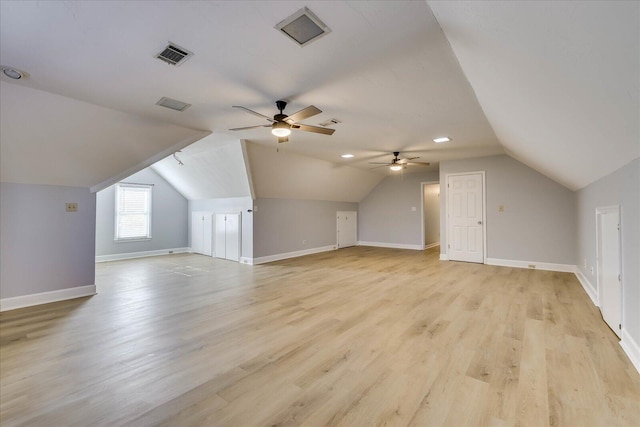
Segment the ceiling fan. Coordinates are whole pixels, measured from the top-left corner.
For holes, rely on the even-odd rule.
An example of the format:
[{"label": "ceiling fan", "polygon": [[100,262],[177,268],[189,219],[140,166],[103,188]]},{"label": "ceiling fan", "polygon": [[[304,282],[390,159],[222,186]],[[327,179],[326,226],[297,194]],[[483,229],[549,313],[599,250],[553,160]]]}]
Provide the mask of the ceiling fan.
[{"label": "ceiling fan", "polygon": [[323,134],[328,135],[332,135],[335,131],[335,129],[326,128],[302,124],[298,121],[317,115],[323,111],[312,105],[307,107],[291,115],[287,116],[283,112],[288,102],[282,100],[278,100],[275,105],[280,112],[271,118],[262,114],[241,106],[233,106],[233,108],[239,108],[249,113],[264,118],[272,124],[264,125],[260,125],[236,128],[228,129],[234,131],[246,130],[263,127],[271,127],[271,133],[277,137],[279,143],[288,141],[288,137],[291,133],[291,129],[298,129],[303,131]]},{"label": "ceiling fan", "polygon": [[383,165],[376,167],[389,166],[391,171],[397,171],[405,169],[408,166],[415,165],[428,166],[431,164],[427,162],[413,162],[412,160],[418,159],[420,157],[413,157],[401,159],[397,156],[401,153],[397,151],[393,153],[394,157],[390,163],[380,162],[368,162],[371,164]]}]

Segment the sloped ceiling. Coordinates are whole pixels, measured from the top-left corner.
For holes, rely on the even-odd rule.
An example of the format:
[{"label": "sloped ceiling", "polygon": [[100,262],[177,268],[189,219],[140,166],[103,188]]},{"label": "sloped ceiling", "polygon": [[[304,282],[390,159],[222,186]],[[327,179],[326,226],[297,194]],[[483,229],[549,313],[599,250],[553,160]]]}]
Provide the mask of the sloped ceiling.
[{"label": "sloped ceiling", "polygon": [[[230,132],[229,128],[268,123],[231,106],[239,104],[269,116],[275,114],[275,100],[288,100],[287,114],[313,104],[324,112],[304,122],[313,125],[335,117],[341,121],[333,137],[294,131],[285,152],[330,162],[343,162],[338,156],[349,151],[357,156],[344,164],[376,174],[389,174],[385,167],[371,171],[368,162],[388,160],[394,150],[434,163],[444,160],[507,153],[571,188],[580,188],[638,156],[638,2],[549,2],[293,1],[218,2],[186,1],[78,1],[48,2],[0,1],[0,6],[0,63],[28,71],[30,78],[4,85],[54,94],[124,113],[122,122],[159,131],[140,131],[142,143],[124,136],[130,131],[110,114],[94,114],[86,127],[82,123],[90,113],[68,108],[63,127],[42,118],[58,105],[52,103],[35,118],[3,120],[2,148],[9,164],[20,161],[22,181],[46,183],[75,182],[97,187],[108,177],[134,172],[142,157],[156,160],[170,154],[169,147],[179,147],[185,139],[202,137],[198,130],[212,131],[220,141],[243,139],[275,150],[277,144],[267,129]],[[305,5],[330,27],[331,33],[301,49],[272,27]],[[194,56],[177,68],[153,58],[170,41],[194,52]],[[58,165],[41,168],[20,149],[25,140],[47,153],[53,152]],[[180,113],[154,105],[164,95],[193,105]],[[24,95],[22,110],[38,110],[39,96]],[[17,93],[6,103],[4,89],[1,116],[9,114]],[[278,191],[291,187],[290,195],[299,194],[293,176]],[[453,142],[437,146],[431,139],[445,134]],[[367,187],[369,180],[354,176],[351,185]],[[123,156],[132,150],[132,162],[123,162]],[[332,178],[321,176],[317,182],[329,182]],[[328,166],[317,173],[333,173]],[[79,180],[72,175],[84,170]],[[100,130],[89,135],[89,127]]]},{"label": "sloped ceiling", "polygon": [[443,29],[488,119],[508,154],[571,189],[579,189],[621,167],[640,155],[640,3],[636,1],[570,1],[536,2],[429,1],[430,6]]},{"label": "sloped ceiling", "polygon": [[265,198],[282,198],[358,202],[364,198],[384,177],[383,175],[323,160],[315,159],[289,152],[282,148],[277,151],[275,147],[267,147],[257,144],[247,143],[247,150],[254,186],[256,197]]},{"label": "sloped ceiling", "polygon": [[88,187],[95,191],[105,188],[164,157],[169,153],[188,145],[210,133],[186,128],[156,120],[126,113],[42,91],[0,81],[0,160],[1,178],[2,182]]},{"label": "sloped ceiling", "polygon": [[[294,131],[286,150],[326,161],[342,161],[339,155],[349,151],[357,156],[348,164],[369,170],[368,161],[390,160],[392,150],[406,151],[427,161],[468,156],[466,149],[483,156],[503,152],[434,16],[425,2],[295,1],[216,2],[212,1],[80,1],[46,2],[2,1],[0,5],[0,48],[2,64],[26,70],[30,75],[21,85],[186,128],[209,130],[232,139],[243,139],[274,148],[277,144],[267,128],[233,133],[228,128],[268,123],[231,106],[239,104],[270,116],[276,113],[274,102],[279,99],[290,101],[285,112],[290,114],[313,103],[324,112],[303,122],[314,125],[332,118],[341,120],[333,137]],[[330,27],[332,33],[302,48],[274,29],[276,24],[306,5]],[[194,56],[179,67],[169,66],[154,57],[170,41],[194,52]],[[154,105],[163,95],[192,104],[185,112],[179,113]],[[438,146],[431,140],[445,134],[454,139],[449,145]],[[64,150],[70,150],[61,139],[55,145]],[[388,171],[382,167],[373,173],[384,174]],[[74,167],[71,161],[63,166]]]},{"label": "sloped ceiling", "polygon": [[247,197],[252,196],[244,158],[241,140],[228,138],[223,135],[211,135],[183,149],[175,155],[184,165],[180,165],[172,155],[154,164],[151,168],[172,184],[184,197],[190,200],[198,200],[218,198]]}]

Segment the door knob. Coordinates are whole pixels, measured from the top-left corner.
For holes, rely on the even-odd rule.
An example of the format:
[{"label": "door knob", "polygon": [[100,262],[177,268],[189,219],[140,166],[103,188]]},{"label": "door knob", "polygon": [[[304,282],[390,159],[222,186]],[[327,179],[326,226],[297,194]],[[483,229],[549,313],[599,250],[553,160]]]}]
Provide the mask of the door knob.
[{"label": "door knob", "polygon": [[477,224],[480,225],[482,224],[482,221],[478,221]]}]

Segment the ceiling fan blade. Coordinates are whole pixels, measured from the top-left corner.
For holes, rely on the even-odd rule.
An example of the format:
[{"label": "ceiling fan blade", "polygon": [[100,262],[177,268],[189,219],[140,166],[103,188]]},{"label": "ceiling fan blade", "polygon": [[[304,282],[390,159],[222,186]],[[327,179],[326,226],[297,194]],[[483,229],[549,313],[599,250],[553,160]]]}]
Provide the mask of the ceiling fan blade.
[{"label": "ceiling fan blade", "polygon": [[332,135],[335,131],[335,129],[326,128],[308,125],[300,124],[293,124],[295,125],[291,125],[292,129],[298,129],[303,131],[323,134],[328,135]]},{"label": "ceiling fan blade", "polygon": [[290,124],[300,121],[318,114],[323,111],[312,105],[290,115],[286,118],[284,120]]},{"label": "ceiling fan blade", "polygon": [[252,129],[257,128],[267,127],[271,127],[271,125],[255,125],[257,126],[252,126],[236,128],[228,129],[231,131],[236,131]]},{"label": "ceiling fan blade", "polygon": [[424,166],[428,166],[431,164],[428,162],[408,162],[404,164],[409,165]]},{"label": "ceiling fan blade", "polygon": [[392,164],[381,164],[383,165],[372,167],[374,168],[369,168],[373,170],[374,169],[385,167],[387,167],[391,165]]},{"label": "ceiling fan blade", "polygon": [[278,138],[278,143],[283,143],[288,141],[288,137],[278,137],[277,140]]},{"label": "ceiling fan blade", "polygon": [[271,122],[273,122],[275,121],[271,118],[262,114],[249,109],[245,107],[239,106],[231,106],[234,108],[238,108],[243,110],[251,114],[255,115],[259,117],[265,118],[267,120]]},{"label": "ceiling fan blade", "polygon": [[393,164],[393,163],[377,162],[368,162],[369,164],[373,164],[384,165],[389,166]]}]

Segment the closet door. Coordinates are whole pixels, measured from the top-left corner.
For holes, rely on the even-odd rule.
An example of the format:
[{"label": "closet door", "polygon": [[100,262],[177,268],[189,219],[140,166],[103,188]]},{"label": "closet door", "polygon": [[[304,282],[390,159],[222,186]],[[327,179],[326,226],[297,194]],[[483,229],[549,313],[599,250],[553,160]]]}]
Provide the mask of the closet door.
[{"label": "closet door", "polygon": [[239,261],[240,255],[240,213],[225,214],[226,221],[225,236],[225,258],[229,260]]},{"label": "closet door", "polygon": [[226,259],[226,214],[215,214],[215,257]]},{"label": "closet door", "polygon": [[192,212],[191,239],[191,248],[193,252],[210,256],[212,256],[212,212]]},{"label": "closet door", "polygon": [[215,215],[215,257],[234,261],[238,262],[240,258],[241,248],[241,213],[228,213],[224,214],[220,213]]}]

